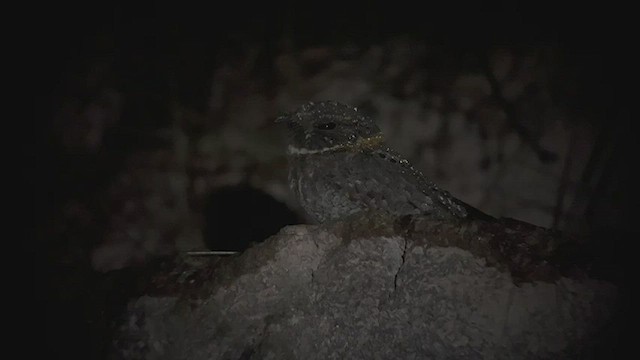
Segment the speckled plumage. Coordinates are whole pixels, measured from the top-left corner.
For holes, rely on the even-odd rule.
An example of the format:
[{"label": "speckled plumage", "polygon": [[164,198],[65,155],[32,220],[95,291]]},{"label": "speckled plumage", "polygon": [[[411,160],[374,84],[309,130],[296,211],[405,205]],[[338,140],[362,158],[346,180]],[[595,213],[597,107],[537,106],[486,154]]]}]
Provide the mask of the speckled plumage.
[{"label": "speckled plumage", "polygon": [[362,211],[379,211],[395,215],[426,214],[439,219],[468,217],[468,211],[473,209],[430,182],[406,160],[385,145],[381,132],[374,122],[353,108],[336,102],[328,101],[306,104],[290,114],[282,116],[278,121],[286,123],[289,129],[289,180],[291,189],[309,215],[319,222],[337,220]]}]

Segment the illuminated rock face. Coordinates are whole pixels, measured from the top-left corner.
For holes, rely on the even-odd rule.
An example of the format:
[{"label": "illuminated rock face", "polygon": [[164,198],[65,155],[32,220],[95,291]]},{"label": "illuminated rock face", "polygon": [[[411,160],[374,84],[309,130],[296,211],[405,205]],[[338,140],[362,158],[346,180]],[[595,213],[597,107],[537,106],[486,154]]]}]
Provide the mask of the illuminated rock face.
[{"label": "illuminated rock face", "polygon": [[[317,359],[338,358],[363,359],[447,358],[468,359],[487,358],[506,359],[561,358],[582,357],[603,345],[605,325],[611,320],[617,291],[613,285],[599,281],[558,277],[554,280],[521,282],[516,285],[511,275],[487,264],[487,260],[459,247],[439,247],[429,240],[447,236],[453,241],[459,225],[445,223],[424,231],[419,238],[406,238],[385,230],[359,227],[357,223],[344,223],[333,226],[287,226],[277,235],[237,256],[214,261],[203,259],[200,265],[181,265],[177,279],[186,278],[179,273],[189,274],[190,281],[182,280],[182,289],[175,289],[179,281],[166,281],[173,292],[139,298],[132,303],[115,342],[118,354],[131,354],[130,358],[186,359],[239,358]],[[470,227],[458,236],[488,236]]]}]

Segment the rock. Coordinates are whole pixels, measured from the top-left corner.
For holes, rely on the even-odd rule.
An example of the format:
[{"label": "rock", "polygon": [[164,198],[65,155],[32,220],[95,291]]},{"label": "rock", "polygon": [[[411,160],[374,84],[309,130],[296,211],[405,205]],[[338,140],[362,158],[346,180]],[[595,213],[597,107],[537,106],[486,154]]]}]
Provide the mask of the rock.
[{"label": "rock", "polygon": [[[559,276],[547,281],[529,280],[515,282],[507,267],[493,266],[474,247],[434,246],[430,238],[459,236],[423,226],[418,236],[379,226],[368,233],[360,227],[342,223],[334,226],[288,226],[272,237],[237,256],[213,260],[200,260],[198,265],[179,260],[174,270],[175,280],[165,279],[165,291],[132,300],[115,341],[114,357],[129,359],[369,359],[455,358],[460,359],[524,359],[585,357],[598,347],[614,316],[617,288],[612,284],[594,279]],[[458,224],[460,237],[492,237],[484,226]],[[453,240],[449,244],[461,244],[465,242]]]}]

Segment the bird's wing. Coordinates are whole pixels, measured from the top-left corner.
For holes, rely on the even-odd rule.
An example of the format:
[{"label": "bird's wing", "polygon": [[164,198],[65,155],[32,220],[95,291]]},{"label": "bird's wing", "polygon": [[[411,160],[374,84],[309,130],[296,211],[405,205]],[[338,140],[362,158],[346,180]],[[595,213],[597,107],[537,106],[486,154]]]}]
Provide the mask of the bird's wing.
[{"label": "bird's wing", "polygon": [[467,216],[467,209],[462,202],[454,198],[448,193],[429,181],[407,161],[390,150],[379,150],[346,154],[346,161],[336,161],[334,171],[343,173],[337,175],[341,178],[350,180],[341,185],[344,189],[345,194],[353,198],[352,200],[365,203],[368,208],[387,209],[396,214],[429,214],[439,218],[463,218]]}]

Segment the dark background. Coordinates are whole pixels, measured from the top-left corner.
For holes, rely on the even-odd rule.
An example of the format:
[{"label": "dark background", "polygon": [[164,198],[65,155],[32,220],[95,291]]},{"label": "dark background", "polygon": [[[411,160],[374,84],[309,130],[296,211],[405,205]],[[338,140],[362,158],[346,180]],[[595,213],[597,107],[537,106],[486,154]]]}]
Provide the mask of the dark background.
[{"label": "dark background", "polygon": [[[287,46],[295,51],[317,46],[338,47],[348,43],[362,48],[403,35],[427,43],[454,59],[502,47],[524,50],[554,44],[560,79],[552,90],[555,97],[578,123],[588,123],[598,130],[597,142],[608,151],[598,163],[601,173],[589,195],[591,212],[585,215],[592,226],[587,230],[588,247],[596,249],[609,263],[627,263],[625,247],[638,238],[633,219],[636,182],[632,176],[637,148],[626,99],[630,71],[631,23],[622,11],[608,14],[598,9],[549,9],[539,16],[541,9],[511,8],[500,12],[454,9],[406,9],[382,3],[346,7],[329,4],[314,9],[280,2],[261,5],[246,4],[195,9],[177,4],[153,7],[117,6],[105,2],[89,8],[77,5],[44,9],[28,25],[33,37],[35,80],[32,84],[36,95],[33,161],[36,174],[28,183],[34,190],[36,241],[26,244],[35,262],[34,273],[36,298],[43,301],[45,348],[55,357],[103,358],[108,351],[112,329],[129,298],[143,293],[148,276],[163,265],[153,255],[113,271],[96,271],[91,259],[92,251],[102,243],[113,219],[113,193],[109,190],[116,178],[129,164],[131,154],[164,145],[146,134],[171,125],[173,106],[206,113],[215,68],[230,59],[242,59],[245,44],[262,44],[258,65],[251,74],[266,80],[265,92],[275,92],[280,81],[272,61]],[[73,125],[57,120],[70,98],[79,110],[95,101],[106,87],[119,89],[123,101],[113,126],[106,127],[98,145],[90,150],[60,141]],[[624,269],[603,264],[600,275],[624,284]],[[435,66],[451,72],[469,65],[444,63]],[[186,123],[184,131],[198,131],[200,124]],[[78,210],[69,210],[69,198],[81,205]],[[587,165],[583,176],[590,176]]]}]

